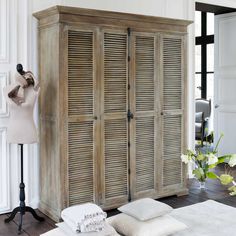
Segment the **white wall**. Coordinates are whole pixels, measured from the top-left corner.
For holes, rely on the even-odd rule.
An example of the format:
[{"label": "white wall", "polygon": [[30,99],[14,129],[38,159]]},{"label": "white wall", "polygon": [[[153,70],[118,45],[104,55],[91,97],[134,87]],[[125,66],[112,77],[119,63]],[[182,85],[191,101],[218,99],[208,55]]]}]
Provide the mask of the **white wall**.
[{"label": "white wall", "polygon": [[[56,5],[63,5],[106,10],[158,16],[192,20],[194,19],[195,0],[147,0],[143,1],[137,0],[0,0],[0,12],[2,8],[2,3],[8,3],[9,7],[6,15],[0,14],[0,78],[2,82],[1,74],[7,75],[12,81],[15,70],[16,63],[22,63],[26,69],[31,69],[37,76],[37,21],[32,17],[32,13]],[[2,186],[0,178],[0,213],[8,211],[18,205],[19,160],[16,145],[6,145],[5,138],[1,131],[1,127],[5,127],[5,121],[0,117],[0,176],[4,184]],[[38,171],[39,167],[38,156],[38,149],[37,145],[29,145],[25,151],[25,177],[27,202],[33,207],[37,207],[39,196],[39,180]],[[188,141],[189,147],[193,147],[194,133],[194,25],[189,26],[189,50],[188,54],[189,60],[189,70],[188,74],[189,92],[188,99],[189,116]],[[227,6],[232,7],[236,7],[236,1],[232,0],[218,0],[217,4]],[[6,53],[8,62],[1,61],[1,56],[5,57],[5,52],[2,48],[6,48]],[[215,4],[215,0],[199,0],[203,2]],[[2,99],[0,96],[0,114]],[[6,24],[6,28],[2,27],[2,24]],[[8,204],[3,207],[3,202]],[[1,38],[6,35],[9,38]],[[36,120],[38,119],[36,111]]]},{"label": "white wall", "polygon": [[195,2],[199,2],[216,5],[229,7],[236,8],[236,0],[195,0],[197,1],[191,0],[147,0],[143,1],[135,0],[82,0],[33,0],[33,6],[32,11],[38,11],[56,5],[63,5],[77,7],[105,10],[122,12],[142,14],[148,15],[159,16],[174,18],[193,20],[194,18],[194,8]]},{"label": "white wall", "polygon": [[188,0],[147,0],[143,1],[133,0],[101,0],[97,1],[91,0],[62,0],[46,1],[42,1],[34,0],[33,8],[34,12],[40,9],[45,9],[46,6],[52,6],[56,4],[59,5],[65,5],[77,7],[96,9],[122,12],[142,14],[148,15],[161,16],[186,19],[187,15],[186,7],[190,1]]}]

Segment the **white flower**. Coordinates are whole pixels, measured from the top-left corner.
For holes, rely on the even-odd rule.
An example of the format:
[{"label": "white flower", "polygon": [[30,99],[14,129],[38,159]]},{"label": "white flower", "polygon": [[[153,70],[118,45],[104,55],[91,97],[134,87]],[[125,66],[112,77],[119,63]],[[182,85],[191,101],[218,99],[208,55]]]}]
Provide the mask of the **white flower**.
[{"label": "white flower", "polygon": [[212,153],[208,154],[206,156],[208,160],[207,161],[208,166],[209,165],[213,165],[218,162],[218,158]]},{"label": "white flower", "polygon": [[185,162],[183,163],[188,164],[190,160],[188,155],[186,155],[182,154],[181,157],[182,162]]},{"label": "white flower", "polygon": [[228,164],[229,164],[230,167],[234,167],[236,164],[236,154],[233,154],[230,159]]}]

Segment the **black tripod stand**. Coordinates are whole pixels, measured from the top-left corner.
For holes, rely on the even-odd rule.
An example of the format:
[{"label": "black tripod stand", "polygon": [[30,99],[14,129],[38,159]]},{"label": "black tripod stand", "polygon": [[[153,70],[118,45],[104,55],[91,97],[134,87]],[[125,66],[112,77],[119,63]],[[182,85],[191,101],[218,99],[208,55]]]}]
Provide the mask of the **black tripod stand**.
[{"label": "black tripod stand", "polygon": [[23,214],[24,216],[26,212],[30,212],[36,220],[40,221],[41,223],[45,219],[39,216],[38,216],[34,209],[28,206],[25,206],[25,185],[23,181],[23,144],[19,144],[19,145],[21,148],[21,181],[19,186],[20,190],[20,197],[19,195],[20,201],[20,206],[15,208],[11,213],[10,217],[6,219],[5,218],[5,223],[8,223],[14,219],[14,218],[19,211],[20,215],[20,220],[18,230],[18,234],[20,234],[22,229],[23,218]]}]

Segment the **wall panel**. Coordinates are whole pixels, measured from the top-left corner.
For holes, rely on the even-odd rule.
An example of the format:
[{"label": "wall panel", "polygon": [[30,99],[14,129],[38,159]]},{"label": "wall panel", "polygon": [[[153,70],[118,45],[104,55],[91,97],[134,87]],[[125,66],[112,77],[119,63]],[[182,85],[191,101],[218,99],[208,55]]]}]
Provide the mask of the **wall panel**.
[{"label": "wall panel", "polygon": [[3,73],[0,72],[0,117],[5,117],[9,115],[8,112],[8,107],[6,102],[3,96],[3,88],[8,85],[9,77],[8,73],[5,72]]},{"label": "wall panel", "polygon": [[9,51],[10,40],[9,36],[10,30],[10,21],[9,14],[10,0],[0,0],[0,214],[7,211],[11,208],[10,204],[11,200],[10,195],[10,183],[9,185],[10,177],[9,166],[10,164],[9,151],[9,146],[6,141],[6,128],[7,118],[9,114],[7,105],[5,100],[3,96],[3,88],[9,84],[10,66],[10,58]]},{"label": "wall panel", "polygon": [[10,200],[9,195],[10,197],[9,188],[10,188],[9,183],[9,165],[8,150],[8,146],[6,142],[6,129],[4,128],[0,128],[0,213],[4,211],[6,211],[10,209]]},{"label": "wall panel", "polygon": [[7,63],[9,60],[9,1],[7,0],[0,0],[0,63]]}]

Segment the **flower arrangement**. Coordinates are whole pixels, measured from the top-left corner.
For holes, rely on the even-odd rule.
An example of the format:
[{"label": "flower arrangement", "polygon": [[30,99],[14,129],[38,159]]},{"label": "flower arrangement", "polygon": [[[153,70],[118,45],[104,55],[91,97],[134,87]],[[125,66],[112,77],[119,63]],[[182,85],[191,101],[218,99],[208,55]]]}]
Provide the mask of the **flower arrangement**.
[{"label": "flower arrangement", "polygon": [[236,183],[233,178],[230,174],[230,172],[228,168],[225,169],[225,173],[218,176],[214,171],[214,169],[217,165],[222,163],[226,163],[226,165],[230,167],[234,167],[236,164],[236,154],[231,154],[218,157],[218,147],[220,142],[223,137],[223,134],[221,134],[214,150],[212,150],[208,149],[205,153],[201,152],[202,151],[198,149],[196,150],[197,151],[187,150],[186,154],[181,154],[181,159],[185,164],[194,163],[194,168],[192,172],[195,177],[197,178],[200,183],[200,186],[204,185],[205,182],[207,178],[212,179],[218,179],[221,183],[223,185],[228,185],[232,184],[232,186],[228,188],[229,191],[232,196],[236,195]]}]

